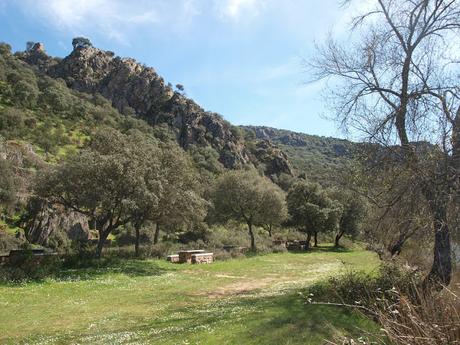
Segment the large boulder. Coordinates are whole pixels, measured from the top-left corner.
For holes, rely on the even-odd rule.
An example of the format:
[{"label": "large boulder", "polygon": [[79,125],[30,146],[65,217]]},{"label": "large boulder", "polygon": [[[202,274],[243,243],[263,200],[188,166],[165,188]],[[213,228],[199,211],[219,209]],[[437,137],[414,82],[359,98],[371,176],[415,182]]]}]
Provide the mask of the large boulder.
[{"label": "large boulder", "polygon": [[39,244],[45,246],[53,246],[53,241],[63,242],[87,240],[91,238],[87,217],[76,212],[68,210],[61,206],[51,204],[36,199],[32,199],[27,207],[28,211],[23,220],[23,226],[27,240],[32,243]]}]

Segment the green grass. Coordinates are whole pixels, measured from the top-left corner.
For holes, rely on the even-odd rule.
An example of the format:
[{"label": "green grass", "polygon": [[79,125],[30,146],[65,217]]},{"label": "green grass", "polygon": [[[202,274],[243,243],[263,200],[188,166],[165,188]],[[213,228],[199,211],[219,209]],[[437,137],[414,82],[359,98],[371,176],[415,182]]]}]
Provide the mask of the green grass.
[{"label": "green grass", "polygon": [[0,286],[0,343],[55,344],[77,343],[82,344],[320,344],[338,334],[359,336],[363,330],[377,330],[376,325],[356,312],[328,306],[307,305],[299,292],[315,282],[349,268],[372,270],[379,264],[375,254],[358,249],[351,251],[334,252],[322,249],[311,253],[298,253],[272,254],[197,266],[170,264],[162,260],[129,260],[101,269],[85,269],[64,271],[61,279],[15,286]]},{"label": "green grass", "polygon": [[3,220],[0,219],[0,229],[4,230],[7,233],[11,235],[15,235],[17,231],[19,231],[22,229],[20,228],[7,223]]}]

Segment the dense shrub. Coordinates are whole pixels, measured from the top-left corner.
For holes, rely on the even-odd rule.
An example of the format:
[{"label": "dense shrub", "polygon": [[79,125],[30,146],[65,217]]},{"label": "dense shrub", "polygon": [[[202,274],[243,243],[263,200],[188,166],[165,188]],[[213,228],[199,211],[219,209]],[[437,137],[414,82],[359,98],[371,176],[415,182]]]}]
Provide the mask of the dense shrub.
[{"label": "dense shrub", "polygon": [[287,250],[285,246],[277,245],[276,245],[272,247],[272,252],[275,253],[283,253],[287,252]]},{"label": "dense shrub", "polygon": [[423,292],[419,289],[416,303],[402,294],[397,305],[389,304],[378,312],[378,319],[387,337],[394,345],[447,345],[460,344],[460,298],[450,291],[446,290],[435,294]]},{"label": "dense shrub", "polygon": [[36,83],[31,83],[25,80],[19,80],[14,86],[13,91],[14,95],[14,99],[16,103],[21,105],[25,107],[36,107],[37,101],[39,95],[39,91]]},{"label": "dense shrub", "polygon": [[41,280],[53,274],[56,274],[60,269],[62,265],[61,259],[57,256],[52,256],[54,255],[40,257],[34,256],[31,251],[17,256],[5,265],[0,267],[0,283],[17,283],[35,280]]},{"label": "dense shrub", "polygon": [[184,247],[184,245],[172,242],[167,241],[142,247],[140,251],[142,257],[159,258],[165,258],[168,254],[173,254]]},{"label": "dense shrub", "polygon": [[0,253],[5,253],[5,254],[9,253],[9,251],[13,249],[17,249],[23,244],[24,240],[3,231],[2,230],[0,225]]},{"label": "dense shrub", "polygon": [[[399,265],[395,263],[388,263],[381,266],[378,274],[371,274],[360,272],[350,272],[330,279],[324,283],[318,284],[309,290],[308,302],[316,304],[334,304],[361,310],[380,324],[383,334],[373,336],[381,338],[383,344],[390,340],[393,345],[448,345],[460,343],[460,299],[451,291],[446,288],[442,292],[425,290],[421,287],[422,278],[419,272]],[[345,343],[354,343],[350,340],[339,339]]]},{"label": "dense shrub", "polygon": [[72,241],[69,250],[63,257],[63,266],[66,268],[89,267],[93,262],[95,247],[95,245],[89,241]]},{"label": "dense shrub", "polygon": [[421,280],[421,276],[420,272],[399,265],[395,263],[384,263],[380,268],[378,273],[368,273],[356,271],[350,271],[340,275],[332,277],[323,283],[319,283],[310,289],[312,300],[319,301],[342,303],[349,305],[353,305],[362,306],[370,310],[378,309],[381,303],[386,303],[385,301],[397,302],[399,293],[415,297],[416,286],[420,284]]}]

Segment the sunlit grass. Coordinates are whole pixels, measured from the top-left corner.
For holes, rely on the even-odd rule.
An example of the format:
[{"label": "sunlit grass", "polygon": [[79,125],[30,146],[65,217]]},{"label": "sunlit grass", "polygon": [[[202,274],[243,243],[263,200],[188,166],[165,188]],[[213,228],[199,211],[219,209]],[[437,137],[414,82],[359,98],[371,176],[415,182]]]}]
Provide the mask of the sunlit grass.
[{"label": "sunlit grass", "polygon": [[352,312],[333,307],[306,305],[304,300],[297,292],[319,280],[351,267],[372,271],[379,264],[375,254],[361,250],[338,252],[320,250],[312,253],[301,253],[271,254],[198,266],[170,264],[162,260],[128,260],[107,268],[72,270],[63,273],[61,280],[50,280],[40,283],[31,283],[20,286],[0,286],[0,343],[26,343],[61,344],[68,343],[91,344],[113,344],[117,343],[156,344],[320,344],[337,333],[358,335],[361,329],[372,329],[376,326],[370,321]]}]

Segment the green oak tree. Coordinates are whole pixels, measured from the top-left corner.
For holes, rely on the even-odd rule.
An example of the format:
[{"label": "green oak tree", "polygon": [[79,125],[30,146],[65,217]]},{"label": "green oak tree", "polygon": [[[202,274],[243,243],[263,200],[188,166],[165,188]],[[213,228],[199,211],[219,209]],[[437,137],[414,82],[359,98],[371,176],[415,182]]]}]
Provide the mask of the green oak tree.
[{"label": "green oak tree", "polygon": [[299,181],[291,187],[287,195],[287,205],[290,218],[289,222],[303,232],[307,234],[307,248],[309,248],[312,236],[314,236],[315,246],[317,246],[317,237],[318,233],[336,230],[338,216],[340,213],[340,205],[336,203],[328,197],[326,193],[319,184],[306,181]]},{"label": "green oak tree", "polygon": [[212,198],[215,216],[218,220],[225,221],[232,219],[247,223],[251,246],[251,250],[255,251],[256,247],[253,226],[262,226],[268,223],[277,224],[281,222],[285,214],[285,207],[284,194],[280,188],[271,182],[268,178],[261,176],[254,170],[243,171],[240,170],[227,172],[217,179],[216,183],[212,192]]},{"label": "green oak tree", "polygon": [[91,220],[99,234],[96,257],[100,257],[105,242],[110,233],[121,226],[133,221],[144,205],[154,205],[158,203],[158,198],[155,189],[150,187],[148,183],[154,183],[146,178],[149,167],[146,163],[155,159],[155,151],[147,147],[140,147],[136,145],[136,141],[130,141],[130,137],[113,130],[105,130],[96,134],[92,141],[90,148],[84,150],[79,154],[70,158],[62,164],[52,168],[40,177],[36,187],[37,194],[42,197],[85,215]]},{"label": "green oak tree", "polygon": [[335,247],[340,247],[340,240],[344,235],[355,236],[358,234],[360,225],[366,213],[365,203],[359,195],[350,191],[342,190],[336,188],[328,191],[328,196],[339,204],[338,221],[338,228],[334,240]]}]

